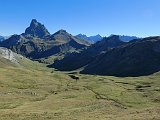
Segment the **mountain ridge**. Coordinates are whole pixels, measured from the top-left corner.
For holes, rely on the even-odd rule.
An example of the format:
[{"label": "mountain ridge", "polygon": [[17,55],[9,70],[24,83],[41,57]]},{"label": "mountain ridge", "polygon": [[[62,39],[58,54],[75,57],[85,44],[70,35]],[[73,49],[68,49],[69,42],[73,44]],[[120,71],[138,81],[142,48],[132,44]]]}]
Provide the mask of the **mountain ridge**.
[{"label": "mountain ridge", "polygon": [[[81,39],[87,40],[92,43],[92,44],[97,42],[103,39],[103,37],[102,36],[98,34],[94,36],[90,36],[88,37],[87,35],[83,34],[79,34],[75,36]],[[126,35],[117,35],[119,36],[121,41],[126,42],[133,41],[131,40],[137,39],[141,39],[139,37]],[[111,36],[115,35],[113,34],[109,35]]]}]

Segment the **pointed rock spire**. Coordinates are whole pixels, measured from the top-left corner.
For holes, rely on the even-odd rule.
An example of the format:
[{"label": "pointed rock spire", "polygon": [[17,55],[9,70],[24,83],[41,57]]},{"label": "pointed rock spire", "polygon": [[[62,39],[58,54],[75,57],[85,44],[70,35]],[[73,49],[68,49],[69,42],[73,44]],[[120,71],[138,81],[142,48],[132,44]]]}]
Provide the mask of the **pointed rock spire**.
[{"label": "pointed rock spire", "polygon": [[49,35],[50,35],[50,34],[46,28],[45,26],[38,22],[37,21],[36,19],[33,19],[30,24],[30,25],[25,31],[25,35],[30,35],[34,37],[43,38],[44,38]]}]

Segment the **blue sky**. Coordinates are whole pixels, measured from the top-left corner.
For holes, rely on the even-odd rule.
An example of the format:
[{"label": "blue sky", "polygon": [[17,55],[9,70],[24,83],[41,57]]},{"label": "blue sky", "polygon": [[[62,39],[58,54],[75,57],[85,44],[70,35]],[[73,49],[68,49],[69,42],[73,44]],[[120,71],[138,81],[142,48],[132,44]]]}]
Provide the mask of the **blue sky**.
[{"label": "blue sky", "polygon": [[20,34],[24,32],[25,28],[29,26],[31,19],[35,18],[40,22],[44,24],[51,33],[53,33],[60,29],[66,29],[70,33],[74,35],[81,33],[89,36],[92,35],[99,34],[103,36],[107,36],[111,34],[129,35],[133,35],[141,37],[149,36],[160,35],[160,0],[0,0],[0,35]]}]

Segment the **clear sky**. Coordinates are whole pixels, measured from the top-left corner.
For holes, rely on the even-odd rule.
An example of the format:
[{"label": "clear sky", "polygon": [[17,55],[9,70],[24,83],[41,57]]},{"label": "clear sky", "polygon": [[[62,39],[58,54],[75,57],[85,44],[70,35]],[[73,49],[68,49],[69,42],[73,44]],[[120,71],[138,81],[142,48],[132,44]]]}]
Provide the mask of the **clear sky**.
[{"label": "clear sky", "polygon": [[107,36],[111,34],[129,35],[133,35],[141,37],[149,36],[160,35],[160,0],[0,0],[0,35],[20,34],[24,32],[25,28],[29,26],[31,19],[35,18],[46,26],[50,33],[53,33],[60,29],[65,29],[70,33],[74,35],[81,33],[89,36],[92,35],[99,34],[103,36]]}]

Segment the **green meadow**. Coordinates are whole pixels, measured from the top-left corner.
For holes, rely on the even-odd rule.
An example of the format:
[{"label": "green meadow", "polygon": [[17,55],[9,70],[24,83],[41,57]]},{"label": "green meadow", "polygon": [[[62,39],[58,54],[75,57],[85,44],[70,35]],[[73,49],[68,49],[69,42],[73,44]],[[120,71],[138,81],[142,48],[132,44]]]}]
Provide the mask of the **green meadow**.
[{"label": "green meadow", "polygon": [[0,61],[0,120],[112,120],[110,119],[117,120],[156,120],[160,119],[160,72],[153,75],[140,77],[129,77],[121,78],[109,76],[85,75],[80,74],[76,72],[75,76],[79,77],[79,80],[75,80],[70,77],[69,73],[61,72],[46,67],[46,65],[35,62],[25,59],[21,59],[18,67],[8,61],[2,58]]}]

